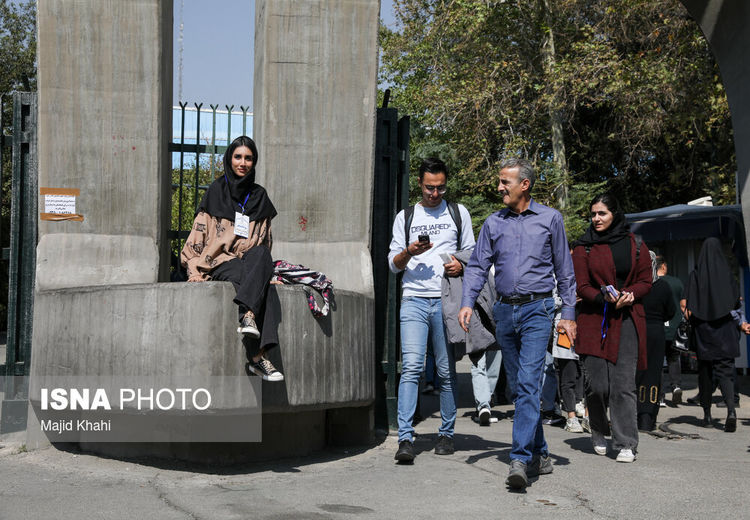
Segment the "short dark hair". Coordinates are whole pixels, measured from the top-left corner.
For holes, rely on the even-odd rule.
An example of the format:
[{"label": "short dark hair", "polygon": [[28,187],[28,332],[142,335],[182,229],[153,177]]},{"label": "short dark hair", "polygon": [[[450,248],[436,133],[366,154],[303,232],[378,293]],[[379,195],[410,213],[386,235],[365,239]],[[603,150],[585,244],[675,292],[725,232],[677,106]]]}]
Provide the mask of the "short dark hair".
[{"label": "short dark hair", "polygon": [[432,174],[444,173],[447,182],[449,174],[448,169],[445,163],[441,160],[437,158],[425,158],[422,162],[419,168],[418,173],[420,182],[423,181],[425,171]]},{"label": "short dark hair", "polygon": [[533,188],[536,178],[536,173],[533,166],[529,160],[521,158],[510,158],[503,161],[500,167],[500,171],[507,168],[511,169],[518,168],[519,174],[519,180],[528,179],[530,183],[529,188],[529,192]]},{"label": "short dark hair", "polygon": [[657,270],[662,268],[661,267],[663,266],[667,264],[667,263],[663,256],[661,255],[657,255],[655,261]]},{"label": "short dark hair", "polygon": [[589,205],[589,210],[595,204],[600,203],[604,204],[614,217],[613,222],[615,222],[624,217],[619,201],[614,195],[608,192],[597,194],[592,200]]},{"label": "short dark hair", "polygon": [[250,137],[242,135],[234,139],[227,149],[223,157],[224,171],[226,173],[233,172],[231,159],[234,151],[239,147],[242,146],[249,148],[253,155],[253,166],[252,171],[254,171],[258,163],[258,151],[255,142]]}]

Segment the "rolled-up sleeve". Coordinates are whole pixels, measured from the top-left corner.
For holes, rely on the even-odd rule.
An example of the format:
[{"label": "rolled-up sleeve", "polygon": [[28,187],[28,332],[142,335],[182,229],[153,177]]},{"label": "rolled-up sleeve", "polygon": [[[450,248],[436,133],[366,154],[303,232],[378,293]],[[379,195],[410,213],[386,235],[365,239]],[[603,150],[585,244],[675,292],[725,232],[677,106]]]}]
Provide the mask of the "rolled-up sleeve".
[{"label": "rolled-up sleeve", "polygon": [[464,270],[463,289],[461,307],[473,307],[479,294],[487,279],[487,274],[493,262],[493,252],[488,223],[486,220],[481,229],[475,247],[468,264]]},{"label": "rolled-up sleeve", "polygon": [[576,282],[573,264],[564,227],[563,219],[561,213],[556,213],[551,224],[551,242],[554,268],[558,292],[562,300],[561,319],[568,320],[575,320],[576,288]]}]

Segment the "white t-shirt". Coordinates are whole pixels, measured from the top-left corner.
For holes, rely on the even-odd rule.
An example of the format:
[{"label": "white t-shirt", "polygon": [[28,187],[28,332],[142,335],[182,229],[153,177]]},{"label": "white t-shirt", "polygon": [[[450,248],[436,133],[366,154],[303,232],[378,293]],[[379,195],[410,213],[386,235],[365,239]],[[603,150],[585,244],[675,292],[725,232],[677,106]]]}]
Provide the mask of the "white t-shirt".
[{"label": "white t-shirt", "polygon": [[395,256],[404,250],[408,244],[416,241],[421,234],[428,234],[433,247],[424,253],[410,258],[402,280],[402,296],[441,297],[441,283],[444,272],[443,261],[440,257],[440,253],[452,254],[459,250],[472,249],[475,244],[470,215],[463,205],[458,204],[462,224],[461,239],[462,243],[460,248],[457,247],[457,227],[450,214],[447,203],[443,200],[440,205],[434,208],[425,208],[420,203],[415,206],[408,239],[404,238],[404,211],[398,212],[393,225],[393,231],[388,258],[391,272],[399,272],[393,262]]}]

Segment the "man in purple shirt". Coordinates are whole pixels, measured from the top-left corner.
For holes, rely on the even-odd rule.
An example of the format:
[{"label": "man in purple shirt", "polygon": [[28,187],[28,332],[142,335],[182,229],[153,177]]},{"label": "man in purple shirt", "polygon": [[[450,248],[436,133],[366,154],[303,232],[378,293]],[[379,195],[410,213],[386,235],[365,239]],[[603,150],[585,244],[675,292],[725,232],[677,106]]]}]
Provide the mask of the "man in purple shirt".
[{"label": "man in purple shirt", "polygon": [[501,349],[515,405],[510,471],[505,484],[512,488],[521,489],[528,485],[528,475],[550,474],[553,469],[543,431],[540,409],[540,384],[555,312],[555,306],[552,291],[555,284],[563,302],[562,316],[557,329],[564,331],[572,341],[576,334],[575,313],[576,290],[575,277],[562,217],[558,211],[535,202],[530,195],[536,176],[533,166],[525,159],[510,159],[501,166],[498,189],[507,208],[490,215],[484,223],[471,258],[465,269],[461,310],[457,319],[465,331],[472,316],[474,303],[485,281],[491,265],[495,265],[495,284],[498,296],[493,312],[496,323],[496,337]]}]

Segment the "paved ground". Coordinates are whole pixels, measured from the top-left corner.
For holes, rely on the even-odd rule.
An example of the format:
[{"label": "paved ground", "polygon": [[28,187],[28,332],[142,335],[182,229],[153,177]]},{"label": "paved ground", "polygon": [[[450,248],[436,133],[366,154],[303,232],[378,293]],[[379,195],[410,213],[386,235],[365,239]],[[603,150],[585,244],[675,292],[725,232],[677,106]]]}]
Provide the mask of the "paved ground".
[{"label": "paved ground", "polygon": [[[431,452],[438,428],[437,397],[427,397],[422,406],[428,418],[418,425],[417,458],[413,466],[397,466],[392,459],[398,443],[392,435],[373,445],[353,450],[333,449],[309,458],[224,468],[206,468],[156,460],[132,461],[113,460],[54,448],[26,453],[19,444],[9,443],[0,449],[0,519],[133,519],[239,519],[440,518],[513,518],[516,514],[532,518],[578,519],[597,518],[741,518],[750,516],[747,503],[750,487],[750,403],[745,386],[737,433],[697,427],[698,406],[686,406],[663,408],[660,416],[674,431],[697,435],[701,438],[662,438],[642,434],[637,462],[630,464],[615,463],[613,452],[606,457],[594,455],[587,435],[568,433],[557,427],[545,428],[555,466],[554,473],[534,480],[526,492],[510,492],[505,486],[512,421],[506,418],[485,428],[472,421],[470,407],[459,408],[455,455],[440,457]],[[718,427],[723,425],[724,409],[714,409]],[[695,395],[694,380],[685,394]],[[467,387],[466,374],[462,374],[462,391]]]}]

